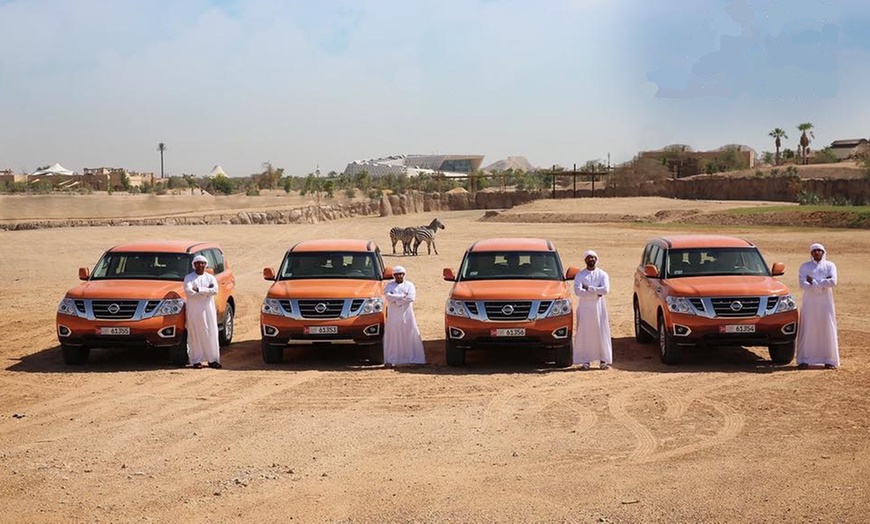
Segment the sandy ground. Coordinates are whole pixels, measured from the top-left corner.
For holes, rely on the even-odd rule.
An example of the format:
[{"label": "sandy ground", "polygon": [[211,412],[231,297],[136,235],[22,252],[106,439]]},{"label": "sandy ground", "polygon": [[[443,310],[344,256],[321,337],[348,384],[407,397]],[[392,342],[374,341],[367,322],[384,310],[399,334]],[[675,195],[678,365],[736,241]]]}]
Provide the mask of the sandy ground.
[{"label": "sandy ground", "polygon": [[[309,226],[181,226],[0,231],[0,360],[0,522],[866,522],[870,491],[870,388],[867,297],[870,292],[870,233],[862,231],[746,228],[722,230],[755,240],[769,261],[786,262],[786,280],[797,292],[796,271],[812,241],[823,241],[841,273],[836,295],[843,366],[838,371],[797,371],[794,366],[771,366],[765,348],[731,348],[689,355],[683,366],[669,368],[659,362],[655,347],[633,341],[630,307],[632,276],[645,240],[662,232],[690,232],[677,225],[496,223],[479,221],[482,211],[440,213],[447,228],[437,235],[438,255],[390,256],[389,227],[427,223],[434,215],[355,219]],[[55,307],[65,291],[76,283],[78,266],[92,266],[105,248],[121,241],[145,238],[213,239],[222,243],[238,278],[236,341],[223,353],[224,370],[173,369],[152,353],[131,351],[93,352],[90,364],[81,368],[63,366],[54,334]],[[595,248],[613,283],[609,303],[614,339],[614,368],[608,371],[559,370],[540,355],[525,351],[470,353],[467,368],[447,368],[444,362],[442,314],[450,284],[440,279],[443,266],[455,266],[472,240],[493,236],[539,236],[553,239],[566,263],[577,265],[584,249]],[[363,366],[353,351],[287,351],[287,363],[267,366],[260,360],[258,310],[268,283],[261,278],[262,266],[276,265],[291,242],[312,237],[375,238],[392,264],[402,262],[418,290],[417,312],[430,366],[388,369]],[[656,199],[616,199],[532,204],[552,212],[645,213],[677,206],[717,206]]]}]

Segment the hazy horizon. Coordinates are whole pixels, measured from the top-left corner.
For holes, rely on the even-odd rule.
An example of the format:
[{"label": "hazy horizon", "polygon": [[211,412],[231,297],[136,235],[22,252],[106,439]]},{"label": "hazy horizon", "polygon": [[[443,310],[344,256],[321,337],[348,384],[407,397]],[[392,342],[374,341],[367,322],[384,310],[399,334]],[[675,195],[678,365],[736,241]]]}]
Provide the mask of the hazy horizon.
[{"label": "hazy horizon", "polygon": [[627,161],[639,151],[680,143],[702,151],[737,142],[761,152],[774,150],[767,132],[779,126],[789,134],[782,147],[796,148],[801,121],[815,124],[814,150],[838,139],[870,137],[870,109],[865,88],[870,78],[870,4],[860,0],[715,0],[642,2],[627,0],[487,0],[426,3],[391,1],[354,1],[206,0],[127,2],[104,0],[0,0],[0,168],[26,172],[57,162],[80,173],[84,167],[117,167],[160,174],[159,142],[166,143],[165,174],[206,174],[218,163],[231,177],[260,172],[265,161],[298,176],[316,170],[341,172],[349,161],[401,154],[482,154],[486,165],[510,156],[524,156],[535,166],[582,164],[589,160]]}]

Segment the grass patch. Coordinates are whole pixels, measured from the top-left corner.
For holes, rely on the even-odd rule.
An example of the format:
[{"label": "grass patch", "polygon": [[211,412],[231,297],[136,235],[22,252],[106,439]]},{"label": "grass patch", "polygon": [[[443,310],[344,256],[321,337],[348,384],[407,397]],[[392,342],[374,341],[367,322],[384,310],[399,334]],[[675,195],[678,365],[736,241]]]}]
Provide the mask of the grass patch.
[{"label": "grass patch", "polygon": [[798,212],[802,213],[823,212],[848,213],[855,213],[861,215],[870,215],[870,206],[845,206],[823,205],[808,205],[804,206],[790,205],[785,205],[781,206],[766,206],[739,208],[735,208],[714,212],[718,214],[743,215],[751,215],[777,213],[790,212],[788,213]]}]

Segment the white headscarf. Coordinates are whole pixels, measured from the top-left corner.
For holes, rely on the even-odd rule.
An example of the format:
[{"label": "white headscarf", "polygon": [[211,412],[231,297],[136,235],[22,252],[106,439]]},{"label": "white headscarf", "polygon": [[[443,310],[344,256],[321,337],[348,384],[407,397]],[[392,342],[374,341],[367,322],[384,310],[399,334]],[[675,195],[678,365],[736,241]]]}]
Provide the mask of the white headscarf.
[{"label": "white headscarf", "polygon": [[818,243],[812,243],[809,249],[810,253],[815,250],[818,249],[822,251],[823,253],[821,259],[822,260],[826,260],[826,250],[822,244]]},{"label": "white headscarf", "polygon": [[597,253],[593,250],[588,250],[584,253],[583,258],[584,262],[586,258],[591,255],[592,256],[594,256],[597,260],[598,256]]},{"label": "white headscarf", "polygon": [[202,255],[196,255],[192,261],[192,268],[196,262],[205,262],[207,268],[209,266],[207,258]]},{"label": "white headscarf", "polygon": [[393,273],[394,275],[398,273],[400,273],[405,274],[406,272],[405,268],[402,266],[398,265],[393,268]]}]

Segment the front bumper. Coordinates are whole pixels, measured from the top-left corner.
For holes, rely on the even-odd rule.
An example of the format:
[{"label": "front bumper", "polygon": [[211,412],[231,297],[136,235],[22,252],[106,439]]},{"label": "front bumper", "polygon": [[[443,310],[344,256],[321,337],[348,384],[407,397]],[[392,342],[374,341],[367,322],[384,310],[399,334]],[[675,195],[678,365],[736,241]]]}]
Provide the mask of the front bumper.
[{"label": "front bumper", "polygon": [[709,346],[764,346],[784,344],[794,342],[797,336],[798,318],[797,310],[763,317],[735,318],[706,318],[690,315],[671,313],[667,321],[667,328],[672,337],[673,343],[682,346],[704,345]]},{"label": "front bumper", "polygon": [[[92,320],[75,316],[58,314],[56,318],[56,331],[59,341],[62,345],[85,347],[170,347],[176,345],[184,339],[185,331],[185,318],[184,314],[155,317],[142,320],[112,321],[100,320]],[[129,334],[101,334],[104,328],[129,328]]]},{"label": "front bumper", "polygon": [[[476,348],[523,347],[551,348],[560,347],[572,342],[573,328],[573,315],[564,315],[531,321],[511,322],[483,322],[465,317],[445,316],[445,338],[460,347],[467,349]],[[521,336],[501,336],[497,330],[506,330],[500,333],[509,332],[514,329],[524,329],[525,333]]]},{"label": "front bumper", "polygon": [[[346,344],[375,344],[383,340],[384,324],[384,315],[380,313],[367,315],[362,315],[349,318],[324,320],[306,319],[299,320],[281,316],[261,313],[260,324],[260,329],[263,342],[275,346],[293,345]],[[325,328],[330,330],[334,329],[335,333],[319,333]]]}]

